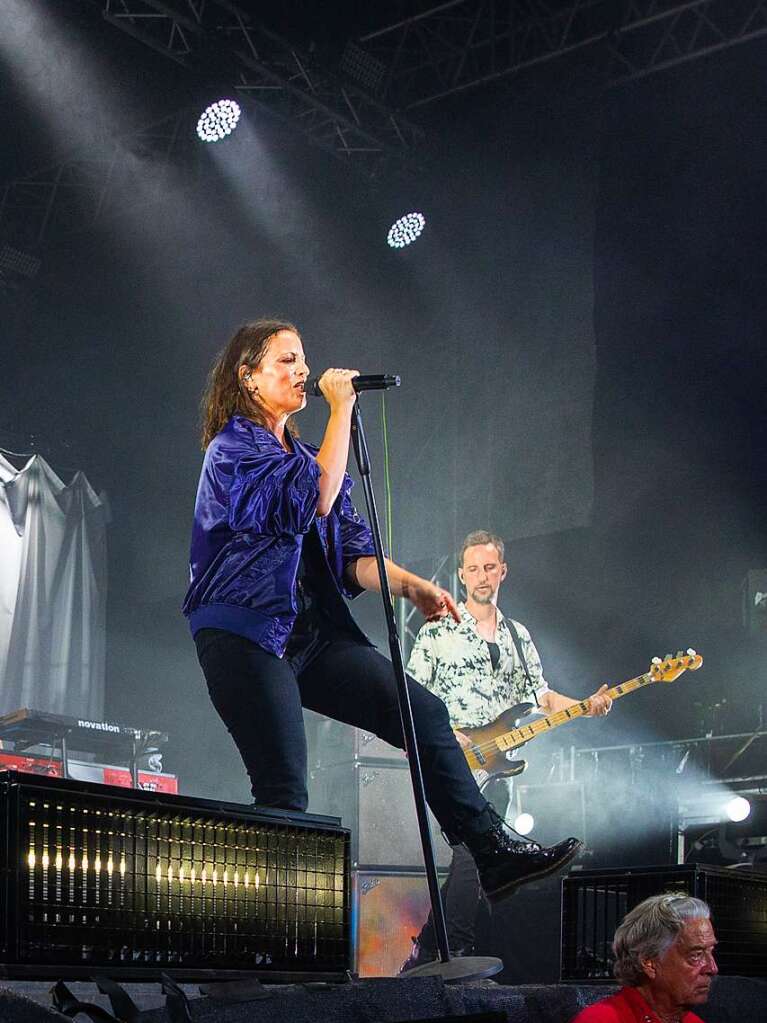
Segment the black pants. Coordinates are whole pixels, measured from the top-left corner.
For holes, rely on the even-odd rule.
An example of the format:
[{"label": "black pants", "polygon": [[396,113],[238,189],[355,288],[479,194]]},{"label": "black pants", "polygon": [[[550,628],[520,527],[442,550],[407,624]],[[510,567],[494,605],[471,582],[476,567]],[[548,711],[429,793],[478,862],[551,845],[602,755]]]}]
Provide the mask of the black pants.
[{"label": "black pants", "polygon": [[[404,748],[404,744],[392,664],[374,649],[349,636],[338,635],[297,677],[288,661],[267,652],[248,639],[225,631],[206,629],[195,634],[198,655],[214,705],[236,743],[250,777],[254,799],[261,805],[300,811],[307,810],[306,747],[302,713],[304,707],[375,734],[395,747]],[[443,701],[409,678],[409,689],[428,803],[443,830],[453,841],[486,826],[487,801],[482,797],[453,734]]]},{"label": "black pants", "polygon": [[[456,845],[453,849],[453,855],[446,880],[441,888],[441,893],[445,916],[449,950],[470,955],[475,943],[478,916],[483,907],[489,912],[489,907],[483,894],[474,860],[464,845]],[[417,939],[421,947],[430,952],[436,953],[437,943],[431,911]]]}]

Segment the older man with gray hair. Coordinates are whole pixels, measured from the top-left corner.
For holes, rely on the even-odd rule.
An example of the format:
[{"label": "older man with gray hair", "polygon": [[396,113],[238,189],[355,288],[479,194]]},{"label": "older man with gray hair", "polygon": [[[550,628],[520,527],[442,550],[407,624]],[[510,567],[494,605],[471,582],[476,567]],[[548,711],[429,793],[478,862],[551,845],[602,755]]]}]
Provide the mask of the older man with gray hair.
[{"label": "older man with gray hair", "polygon": [[616,929],[613,946],[615,956],[614,973],[623,986],[620,991],[582,1010],[571,1023],[703,1023],[690,1009],[707,1001],[713,977],[718,973],[713,953],[717,944],[706,902],[682,893],[666,893],[648,898],[631,910]]}]

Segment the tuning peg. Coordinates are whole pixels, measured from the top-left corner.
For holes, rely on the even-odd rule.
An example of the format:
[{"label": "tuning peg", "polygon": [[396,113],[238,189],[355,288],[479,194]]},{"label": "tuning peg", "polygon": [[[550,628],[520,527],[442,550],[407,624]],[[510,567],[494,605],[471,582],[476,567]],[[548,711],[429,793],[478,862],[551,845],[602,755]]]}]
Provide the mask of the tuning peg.
[{"label": "tuning peg", "polygon": [[697,656],[696,651],[692,648],[688,648],[686,652],[688,656],[693,657]]},{"label": "tuning peg", "polygon": [[651,663],[656,665],[660,665],[662,662],[661,663],[661,658],[657,656],[655,656],[654,658],[653,656]]},{"label": "tuning peg", "polygon": [[681,659],[684,655],[683,651],[679,650],[675,655],[677,659]]},{"label": "tuning peg", "polygon": [[667,653],[664,658],[664,661],[668,661],[672,660],[672,655],[669,653]]}]

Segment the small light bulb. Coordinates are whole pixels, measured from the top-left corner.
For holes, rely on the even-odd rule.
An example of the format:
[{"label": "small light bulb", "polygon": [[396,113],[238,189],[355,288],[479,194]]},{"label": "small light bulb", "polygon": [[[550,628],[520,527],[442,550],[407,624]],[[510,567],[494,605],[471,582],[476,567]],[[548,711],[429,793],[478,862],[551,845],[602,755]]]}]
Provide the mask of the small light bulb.
[{"label": "small light bulb", "polygon": [[747,819],[751,811],[751,805],[748,799],[741,796],[736,796],[726,803],[724,810],[728,819],[733,822],[741,822]]},{"label": "small light bulb", "polygon": [[533,816],[529,813],[523,812],[516,817],[513,827],[520,835],[527,836],[532,830],[535,823]]}]

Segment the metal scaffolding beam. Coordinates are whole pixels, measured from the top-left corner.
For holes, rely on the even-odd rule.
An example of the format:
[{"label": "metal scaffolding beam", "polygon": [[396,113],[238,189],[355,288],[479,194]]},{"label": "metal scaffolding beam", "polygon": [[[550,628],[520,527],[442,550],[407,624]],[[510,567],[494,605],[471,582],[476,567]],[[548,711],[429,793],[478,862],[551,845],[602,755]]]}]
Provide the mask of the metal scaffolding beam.
[{"label": "metal scaffolding beam", "polygon": [[[319,65],[318,61],[264,28],[251,23],[249,16],[228,0],[85,0],[86,6],[114,26],[207,80],[229,85],[241,95],[267,107],[313,142],[371,178],[388,170],[416,168],[416,151],[424,137],[422,130],[352,84],[346,85]],[[77,232],[94,227],[105,217],[155,200],[173,152],[180,146],[200,146],[193,129],[198,111],[183,109],[141,129],[113,137],[96,138],[86,151],[75,150],[49,165],[0,186],[0,244],[36,256],[52,232]],[[140,155],[139,160],[126,159],[126,153]]]},{"label": "metal scaffolding beam", "polygon": [[372,32],[357,40],[357,47],[388,68],[383,95],[408,110],[580,51],[610,85],[641,77],[767,34],[767,0],[626,0],[620,4],[614,0],[450,0]]},{"label": "metal scaffolding beam", "polygon": [[328,70],[314,55],[300,51],[296,46],[255,22],[231,0],[86,0],[92,6],[98,6],[107,22],[186,68],[212,78],[264,106],[300,131],[307,139],[370,176],[379,176],[393,165],[404,166],[412,162],[423,137],[422,130],[392,108]]},{"label": "metal scaffolding beam", "polygon": [[90,149],[87,155],[75,150],[53,164],[6,183],[0,192],[0,241],[25,253],[38,254],[52,233],[80,232],[96,227],[106,216],[156,202],[161,198],[163,181],[170,165],[170,158],[179,143],[186,143],[185,135],[194,123],[189,110],[182,110],[124,136],[118,136]]}]

